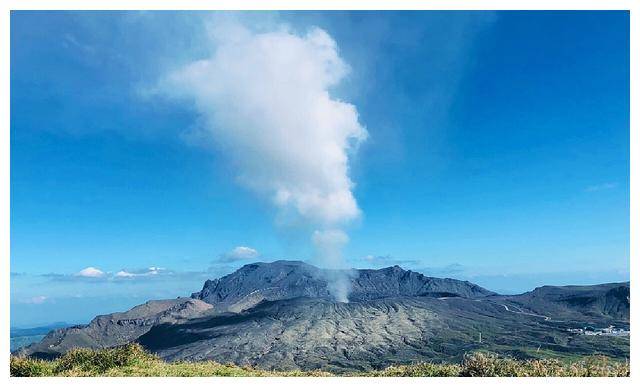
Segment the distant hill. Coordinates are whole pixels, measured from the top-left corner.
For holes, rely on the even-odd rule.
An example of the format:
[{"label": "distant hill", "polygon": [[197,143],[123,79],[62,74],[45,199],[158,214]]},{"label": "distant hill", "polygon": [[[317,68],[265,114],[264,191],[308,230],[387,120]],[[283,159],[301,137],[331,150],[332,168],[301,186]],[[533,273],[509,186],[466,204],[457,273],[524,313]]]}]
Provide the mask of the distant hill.
[{"label": "distant hill", "polygon": [[566,318],[571,317],[578,318],[582,315],[598,318],[608,318],[624,320],[629,320],[630,292],[630,282],[615,283],[587,286],[545,286],[537,288],[530,292],[507,298],[512,301],[527,307],[533,311],[541,313],[553,313],[558,317]]},{"label": "distant hill", "polygon": [[[336,273],[295,261],[248,264],[223,278],[206,281],[201,291],[192,294],[191,298],[147,302],[127,312],[98,316],[89,325],[60,329],[48,334],[41,342],[19,350],[19,354],[43,358],[56,357],[74,347],[105,348],[136,341],[165,360],[212,360],[269,369],[324,369],[336,372],[377,369],[393,364],[421,361],[459,361],[466,352],[484,349],[521,358],[550,356],[567,357],[599,353],[622,359],[629,356],[629,338],[569,333],[568,328],[613,326],[629,329],[629,283],[573,287],[542,287],[521,295],[509,296],[498,295],[469,282],[430,277],[395,266],[377,270],[354,270]],[[337,273],[347,279],[351,290],[348,303],[335,302],[329,291],[329,282]]]},{"label": "distant hill", "polygon": [[63,322],[57,322],[43,326],[27,328],[10,328],[10,350],[14,351],[24,346],[41,341],[49,332],[53,330],[70,326],[70,324]]},{"label": "distant hill", "polygon": [[65,322],[56,322],[42,326],[26,328],[10,328],[10,337],[30,336],[39,335],[45,335],[52,330],[67,327],[73,325]]}]

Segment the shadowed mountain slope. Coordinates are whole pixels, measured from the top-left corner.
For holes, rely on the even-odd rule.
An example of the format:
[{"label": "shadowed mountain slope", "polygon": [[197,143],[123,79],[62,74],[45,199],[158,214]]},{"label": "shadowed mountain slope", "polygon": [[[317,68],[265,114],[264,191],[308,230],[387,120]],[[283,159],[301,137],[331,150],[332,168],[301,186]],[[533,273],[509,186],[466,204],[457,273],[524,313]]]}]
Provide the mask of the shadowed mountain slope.
[{"label": "shadowed mountain slope", "polygon": [[630,283],[625,283],[615,283],[587,286],[545,286],[537,288],[530,292],[515,296],[508,297],[508,299],[528,308],[537,313],[553,313],[561,317],[579,317],[583,315],[594,317],[610,318],[629,321],[630,291]]},{"label": "shadowed mountain slope", "polygon": [[97,316],[88,324],[53,330],[40,342],[28,346],[17,351],[18,354],[24,354],[44,358],[53,358],[75,347],[83,347],[96,349],[122,345],[133,341],[146,332],[154,325],[165,323],[175,324],[190,318],[196,317],[213,308],[210,304],[201,301],[188,298],[180,298],[173,300],[167,300],[151,301],[137,306],[126,312]]}]

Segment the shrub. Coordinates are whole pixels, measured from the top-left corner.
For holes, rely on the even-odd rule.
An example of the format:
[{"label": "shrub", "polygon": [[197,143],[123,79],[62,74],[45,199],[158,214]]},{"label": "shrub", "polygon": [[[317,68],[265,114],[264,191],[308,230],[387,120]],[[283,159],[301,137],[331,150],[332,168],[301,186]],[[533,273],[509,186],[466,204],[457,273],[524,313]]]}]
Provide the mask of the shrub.
[{"label": "shrub", "polygon": [[464,355],[461,365],[462,367],[461,376],[478,377],[507,376],[520,376],[517,362],[513,360],[505,358],[500,358],[495,354],[479,352]]},{"label": "shrub", "polygon": [[593,356],[587,357],[582,360],[569,363],[563,363],[556,359],[530,360],[524,360],[520,361],[508,358],[501,358],[495,354],[477,352],[463,356],[461,376],[484,377],[500,376],[507,377],[525,376],[530,377],[563,376],[577,377],[630,376],[628,363],[615,362],[604,356]]},{"label": "shrub", "polygon": [[143,361],[154,359],[154,357],[145,352],[138,343],[123,346],[99,350],[95,350],[83,348],[76,348],[71,350],[57,360],[55,368],[55,373],[62,373],[70,371],[79,371],[82,373],[97,374],[101,374],[112,368],[131,366]]},{"label": "shrub", "polygon": [[571,364],[568,368],[568,376],[594,377],[595,376],[629,376],[630,372],[629,363],[613,362],[608,358],[604,356],[591,356],[577,362]]},{"label": "shrub", "polygon": [[422,363],[416,363],[418,364],[409,365],[391,366],[381,371],[374,371],[365,375],[368,376],[400,377],[446,377],[459,376],[461,368],[458,364],[444,364]]},{"label": "shrub", "polygon": [[[242,367],[231,364],[222,364],[211,361],[168,363],[146,352],[137,343],[118,347],[99,350],[75,348],[56,360],[48,361],[12,356],[10,360],[10,375],[18,377],[43,376],[334,376],[333,374],[319,370],[313,371],[269,371],[257,369],[247,366]],[[629,364],[615,361],[603,356],[593,356],[570,362],[565,362],[555,359],[516,360],[484,352],[464,354],[461,364],[444,364],[424,363],[391,366],[383,370],[351,373],[344,376],[439,377],[462,376],[480,377],[505,376],[575,376],[579,377],[602,376],[629,376],[630,372]]]},{"label": "shrub", "polygon": [[17,377],[27,377],[50,376],[54,374],[52,363],[47,361],[28,358],[24,358],[11,356],[10,361],[10,375]]}]

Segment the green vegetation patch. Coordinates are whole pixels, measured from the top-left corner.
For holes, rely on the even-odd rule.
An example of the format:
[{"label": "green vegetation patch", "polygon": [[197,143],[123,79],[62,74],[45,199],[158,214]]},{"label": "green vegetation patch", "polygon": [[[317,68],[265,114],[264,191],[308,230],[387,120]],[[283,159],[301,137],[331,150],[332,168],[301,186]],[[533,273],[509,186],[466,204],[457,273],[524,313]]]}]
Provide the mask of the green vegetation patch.
[{"label": "green vegetation patch", "polygon": [[[213,361],[168,363],[148,353],[139,344],[130,344],[124,346],[102,350],[80,349],[73,349],[58,359],[49,361],[12,356],[10,362],[10,375],[16,377],[65,376],[224,376],[238,377],[249,376],[339,376],[325,371],[269,371],[229,364],[221,364]],[[591,356],[568,362],[555,359],[541,359],[523,360],[501,357],[491,353],[476,352],[465,355],[460,364],[444,364],[424,363],[392,366],[382,370],[350,373],[343,376],[402,377],[452,377],[456,376],[471,377],[492,377],[496,376],[511,377],[523,376],[540,377],[548,376],[589,377],[624,377],[629,376],[630,370],[628,362],[615,361],[604,356]]]}]

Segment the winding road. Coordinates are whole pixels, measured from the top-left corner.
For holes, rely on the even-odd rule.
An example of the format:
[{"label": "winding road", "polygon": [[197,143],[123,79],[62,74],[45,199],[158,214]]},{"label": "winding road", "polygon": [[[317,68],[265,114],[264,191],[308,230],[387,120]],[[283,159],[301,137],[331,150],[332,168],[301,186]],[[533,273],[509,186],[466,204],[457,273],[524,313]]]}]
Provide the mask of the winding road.
[{"label": "winding road", "polygon": [[[508,305],[502,304],[498,304],[505,308],[505,310],[510,312],[515,313],[537,317],[543,318],[546,321],[555,321],[548,316],[541,315],[533,313],[528,312],[524,312],[521,308],[513,305],[510,307],[517,309],[517,311],[515,310],[509,309]],[[558,322],[560,321],[556,320],[554,320]]]}]

